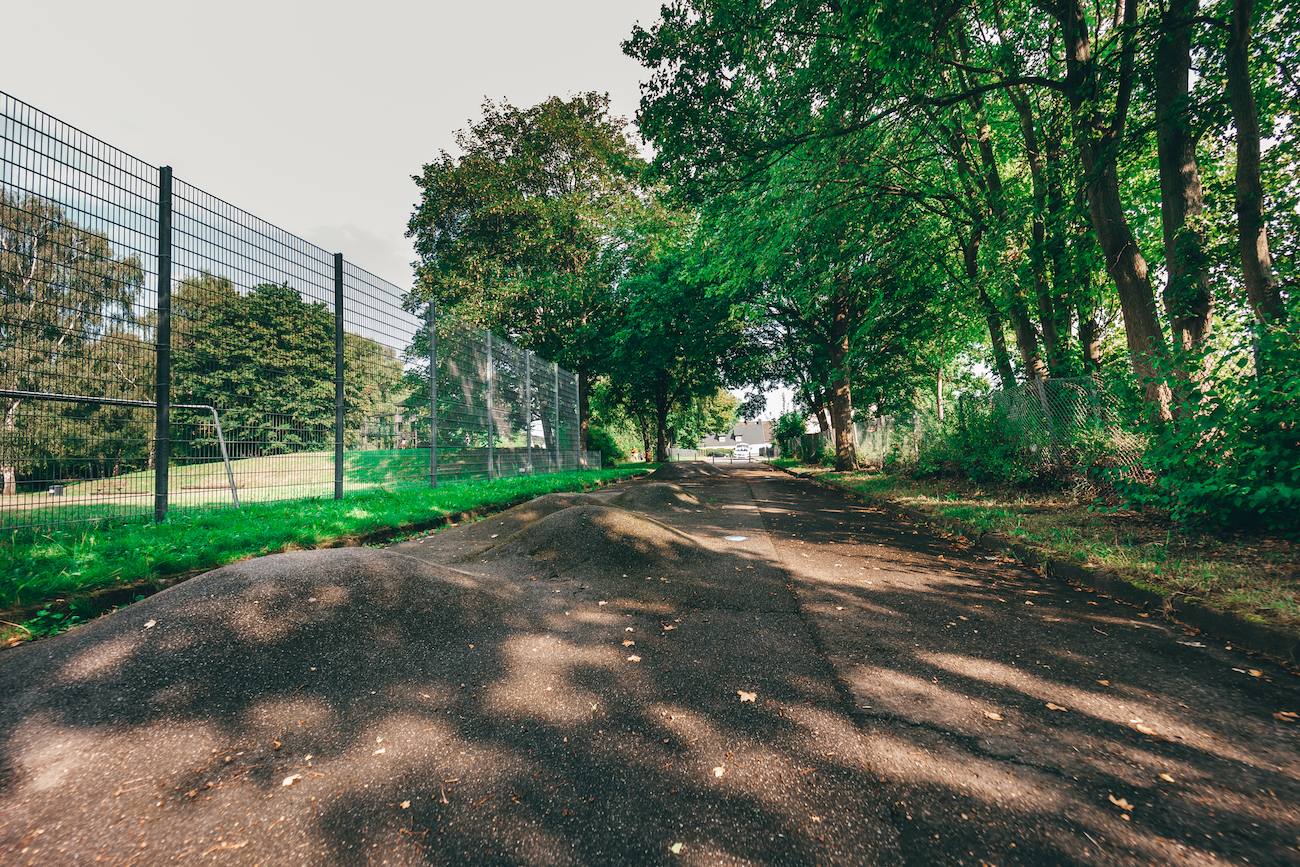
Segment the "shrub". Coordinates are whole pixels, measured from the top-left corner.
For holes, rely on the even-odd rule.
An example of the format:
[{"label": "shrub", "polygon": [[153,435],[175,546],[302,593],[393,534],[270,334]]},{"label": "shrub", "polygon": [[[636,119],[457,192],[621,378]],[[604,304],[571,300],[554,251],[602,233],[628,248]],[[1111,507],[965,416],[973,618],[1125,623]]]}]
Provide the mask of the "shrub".
[{"label": "shrub", "polygon": [[617,444],[613,436],[604,428],[593,426],[588,429],[588,450],[601,451],[602,459],[602,466],[611,467],[626,459],[627,455]]},{"label": "shrub", "polygon": [[[1124,494],[1137,503],[1167,508],[1173,519],[1194,525],[1218,524],[1227,527],[1293,533],[1300,531],[1300,352],[1295,335],[1277,327],[1262,333],[1256,346],[1240,343],[1213,358],[1197,357],[1176,360],[1194,370],[1202,364],[1208,372],[1200,388],[1189,387],[1172,423],[1137,418],[1151,439],[1143,462],[1155,477],[1147,485],[1120,478],[1114,483]],[[1260,366],[1255,376],[1249,370],[1252,353]]]}]

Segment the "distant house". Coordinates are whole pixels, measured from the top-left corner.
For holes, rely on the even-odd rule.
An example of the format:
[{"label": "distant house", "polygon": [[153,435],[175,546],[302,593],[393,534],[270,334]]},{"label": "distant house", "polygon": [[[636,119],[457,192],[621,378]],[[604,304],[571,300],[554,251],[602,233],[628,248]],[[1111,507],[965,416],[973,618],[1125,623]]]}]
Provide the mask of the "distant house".
[{"label": "distant house", "polygon": [[731,431],[724,434],[706,436],[697,447],[707,454],[708,451],[731,451],[737,442],[743,442],[749,445],[752,454],[765,456],[771,454],[774,436],[775,422],[770,419],[738,423]]}]

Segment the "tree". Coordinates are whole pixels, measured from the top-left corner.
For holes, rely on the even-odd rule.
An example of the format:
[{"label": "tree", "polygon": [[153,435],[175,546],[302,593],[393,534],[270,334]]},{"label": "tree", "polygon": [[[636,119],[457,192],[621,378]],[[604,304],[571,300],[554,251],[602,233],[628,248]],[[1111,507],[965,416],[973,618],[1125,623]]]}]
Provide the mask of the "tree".
[{"label": "tree", "polygon": [[611,338],[610,369],[615,388],[628,405],[648,407],[654,423],[656,461],[667,460],[671,437],[669,414],[701,397],[713,397],[724,381],[724,370],[734,365],[744,346],[744,324],[729,294],[707,279],[686,239],[672,239],[638,272],[621,281],[619,289],[623,312]]},{"label": "tree", "polygon": [[608,96],[587,92],[567,101],[554,97],[527,110],[486,101],[482,120],[456,137],[463,155],[455,158],[444,151],[415,178],[422,197],[407,227],[420,259],[415,300],[431,299],[465,321],[497,332],[576,373],[579,379],[579,406],[584,439],[590,413],[588,392],[603,360],[603,328],[611,310],[620,261],[614,241],[621,214],[637,206],[644,166],[627,136],[622,118],[610,117]]},{"label": "tree", "polygon": [[[118,257],[105,235],[79,226],[58,204],[35,195],[20,196],[0,187],[0,387],[8,390],[77,393],[77,382],[72,375],[78,360],[112,324],[129,325],[136,323],[133,303],[143,283],[143,271],[135,257]],[[17,493],[17,462],[21,453],[16,437],[22,398],[1,398],[0,403],[0,486],[7,497]],[[133,370],[127,376],[139,376],[144,370]]]},{"label": "tree", "polygon": [[305,302],[296,290],[286,285],[260,284],[243,296],[223,297],[222,303],[203,307],[183,347],[173,348],[173,403],[213,404],[223,415],[229,438],[240,444],[235,449],[244,457],[324,448],[333,437],[334,407],[334,317],[324,304]]}]

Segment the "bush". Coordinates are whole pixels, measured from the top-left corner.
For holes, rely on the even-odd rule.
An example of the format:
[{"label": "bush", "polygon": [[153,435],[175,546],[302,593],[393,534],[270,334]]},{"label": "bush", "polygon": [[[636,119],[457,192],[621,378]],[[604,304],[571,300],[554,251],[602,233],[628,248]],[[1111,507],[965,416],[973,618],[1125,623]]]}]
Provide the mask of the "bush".
[{"label": "bush", "polygon": [[955,415],[951,415],[935,430],[928,432],[922,439],[917,459],[909,465],[901,462],[897,453],[891,453],[886,466],[903,467],[914,476],[963,475],[976,484],[1024,484],[1036,478],[1041,461],[1031,455],[1027,444],[1017,433],[1006,412],[982,402],[964,401]]},{"label": "bush", "polygon": [[601,451],[602,459],[602,466],[607,467],[613,467],[618,463],[627,459],[627,454],[619,447],[611,434],[604,428],[592,426],[588,430],[588,450]]},{"label": "bush", "polygon": [[[1262,334],[1256,347],[1241,342],[1212,360],[1201,388],[1190,387],[1172,422],[1151,421],[1140,416],[1138,422],[1150,435],[1150,443],[1143,462],[1155,477],[1148,485],[1117,477],[1115,486],[1136,503],[1167,508],[1173,519],[1190,524],[1293,533],[1300,531],[1300,352],[1295,335],[1279,327]],[[1206,364],[1205,356],[1177,360],[1192,369]],[[1252,353],[1261,367],[1257,376],[1249,371]]]}]

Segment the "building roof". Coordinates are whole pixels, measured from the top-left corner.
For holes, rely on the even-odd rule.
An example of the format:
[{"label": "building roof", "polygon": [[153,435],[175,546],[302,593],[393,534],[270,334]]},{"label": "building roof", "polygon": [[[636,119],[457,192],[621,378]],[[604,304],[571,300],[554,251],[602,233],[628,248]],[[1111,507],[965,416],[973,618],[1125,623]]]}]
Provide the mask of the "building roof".
[{"label": "building roof", "polygon": [[707,436],[701,441],[699,448],[705,448],[719,446],[730,446],[738,442],[744,442],[752,446],[767,445],[771,444],[774,434],[775,423],[769,419],[739,423],[729,432],[720,436],[712,435]]}]

